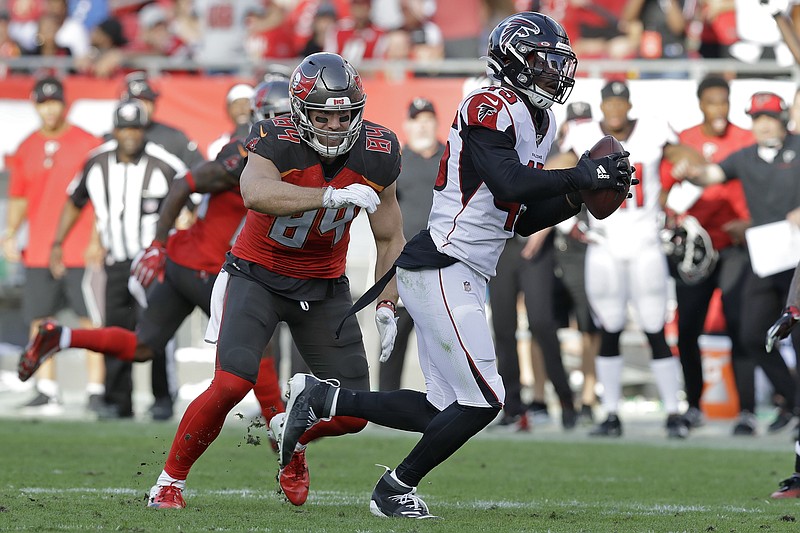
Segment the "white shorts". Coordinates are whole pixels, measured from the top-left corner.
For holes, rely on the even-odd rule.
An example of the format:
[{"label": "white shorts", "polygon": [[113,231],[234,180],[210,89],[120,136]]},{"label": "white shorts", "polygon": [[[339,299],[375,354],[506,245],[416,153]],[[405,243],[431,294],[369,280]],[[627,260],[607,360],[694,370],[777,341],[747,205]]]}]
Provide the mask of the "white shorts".
[{"label": "white shorts", "polygon": [[397,268],[398,289],[405,306],[414,320],[417,334],[420,365],[425,378],[428,401],[438,409],[443,410],[454,402],[464,406],[500,408],[504,400],[505,392],[501,378],[497,371],[494,346],[485,311],[486,278],[460,262],[445,268],[414,271]]},{"label": "white shorts", "polygon": [[631,303],[639,326],[647,333],[655,333],[664,328],[667,309],[668,279],[668,269],[666,259],[660,248],[652,246],[640,248],[633,258],[623,259],[616,257],[603,245],[592,244],[588,246],[586,258],[586,288],[588,300],[600,327],[609,332],[619,332],[625,328],[627,313],[627,303]]},{"label": "white shorts", "polygon": [[229,276],[225,270],[221,270],[215,281],[212,291],[210,305],[210,313],[209,320],[204,337],[205,342],[212,344],[216,344],[219,336],[219,332],[224,306],[225,295]]}]

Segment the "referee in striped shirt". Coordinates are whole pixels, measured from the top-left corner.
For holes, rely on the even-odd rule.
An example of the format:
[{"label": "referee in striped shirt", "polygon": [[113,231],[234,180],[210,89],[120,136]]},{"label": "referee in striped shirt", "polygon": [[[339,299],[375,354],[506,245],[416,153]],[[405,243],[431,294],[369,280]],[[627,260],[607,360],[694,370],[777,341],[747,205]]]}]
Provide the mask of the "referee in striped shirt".
[{"label": "referee in striped shirt", "polygon": [[[78,218],[83,207],[89,202],[94,206],[96,227],[106,251],[106,326],[117,326],[133,330],[136,324],[137,304],[128,289],[131,262],[138,253],[149,245],[154,238],[160,207],[176,175],[186,170],[184,163],[159,145],[145,140],[144,132],[150,121],[146,107],[136,99],[119,103],[115,110],[113,138],[91,152],[82,172],[75,178],[68,191],[69,197],[62,213],[51,252],[50,267],[54,277],[62,277],[65,271],[61,256],[61,245]],[[133,416],[132,399],[132,364],[106,355],[105,400],[108,408],[104,413],[105,418],[129,418]],[[168,387],[154,386],[155,402],[173,402]]]}]

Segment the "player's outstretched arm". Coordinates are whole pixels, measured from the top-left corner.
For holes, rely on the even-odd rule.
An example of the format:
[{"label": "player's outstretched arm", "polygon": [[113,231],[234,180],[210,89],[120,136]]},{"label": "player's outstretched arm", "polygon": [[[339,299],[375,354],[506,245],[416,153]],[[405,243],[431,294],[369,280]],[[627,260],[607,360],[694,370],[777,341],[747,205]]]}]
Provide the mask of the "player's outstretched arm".
[{"label": "player's outstretched arm", "polygon": [[[402,232],[403,222],[401,211],[398,203],[396,194],[397,182],[395,181],[383,190],[380,195],[381,203],[373,214],[369,215],[370,224],[375,241],[377,253],[377,257],[375,269],[375,280],[380,279],[394,263],[405,245],[405,239]],[[394,277],[378,297],[378,301],[389,300],[396,303],[398,299],[396,283]]]}]

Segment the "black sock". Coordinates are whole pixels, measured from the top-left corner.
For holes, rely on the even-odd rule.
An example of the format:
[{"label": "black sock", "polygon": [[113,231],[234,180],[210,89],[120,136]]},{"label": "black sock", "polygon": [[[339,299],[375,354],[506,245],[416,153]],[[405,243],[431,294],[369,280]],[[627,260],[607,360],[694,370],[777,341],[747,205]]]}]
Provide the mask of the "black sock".
[{"label": "black sock", "polygon": [[352,416],[365,419],[382,426],[408,431],[424,432],[431,420],[440,412],[428,402],[425,394],[418,391],[406,390],[379,392],[354,391],[341,388],[336,404],[335,412],[337,416]]},{"label": "black sock", "polygon": [[440,413],[436,415],[425,430],[421,439],[409,454],[395,470],[395,474],[402,482],[414,487],[418,486],[422,478],[449,457],[473,436],[489,424],[499,413],[500,408],[490,408],[468,407],[453,403]]}]

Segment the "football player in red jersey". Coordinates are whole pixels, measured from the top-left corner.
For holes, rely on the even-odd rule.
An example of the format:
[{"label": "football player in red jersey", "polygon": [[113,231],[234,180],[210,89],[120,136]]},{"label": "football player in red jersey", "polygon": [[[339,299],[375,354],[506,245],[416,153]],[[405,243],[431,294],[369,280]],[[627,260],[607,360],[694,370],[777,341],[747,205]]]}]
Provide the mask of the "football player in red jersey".
[{"label": "football player in red jersey", "polygon": [[408,390],[371,392],[322,380],[307,374],[297,374],[290,379],[287,411],[277,437],[282,460],[330,417],[355,416],[383,426],[423,433],[415,447],[394,470],[387,469],[373,490],[369,509],[377,516],[425,519],[433,517],[424,501],[415,492],[422,479],[492,421],[500,413],[506,392],[497,370],[495,352],[485,310],[486,282],[495,275],[498,260],[506,241],[517,232],[525,236],[577,214],[581,203],[580,189],[612,188],[621,191],[632,183],[627,151],[592,160],[586,154],[573,169],[542,170],[557,131],[552,105],[565,102],[572,90],[577,60],[565,31],[555,20],[535,12],[523,12],[505,19],[491,33],[488,46],[489,68],[500,86],[478,88],[463,99],[453,122],[433,190],[433,202],[427,227],[408,242],[392,269],[348,311],[348,315],[373,298],[396,273],[401,298],[416,325],[420,360],[428,392]]},{"label": "football player in red jersey", "polygon": [[[718,286],[721,290],[724,314],[728,333],[732,341],[733,361],[740,360],[739,321],[742,288],[747,267],[747,253],[744,243],[744,231],[749,225],[749,214],[741,183],[736,181],[715,185],[704,189],[687,182],[678,183],[671,175],[670,165],[666,164],[661,176],[662,186],[662,202],[668,215],[668,228],[687,216],[693,217],[707,233],[714,250],[707,250],[707,254],[718,253],[717,262],[704,261],[704,254],[696,253],[672,267],[678,306],[678,345],[688,405],[684,418],[689,428],[699,427],[703,422],[700,401],[703,388],[703,376],[698,337],[702,333],[711,297]],[[752,133],[729,122],[729,83],[719,76],[709,76],[700,82],[696,91],[704,122],[680,132],[679,139],[681,143],[697,150],[709,162],[718,163],[733,152],[755,142]]]},{"label": "football player in red jersey", "polygon": [[[192,465],[216,438],[229,411],[252,389],[257,377],[259,360],[279,321],[286,322],[307,365],[321,379],[332,379],[357,390],[369,390],[368,364],[360,330],[355,317],[347,321],[338,340],[334,334],[336,323],[352,304],[345,265],[351,222],[363,208],[368,214],[377,250],[376,274],[387,272],[404,245],[401,216],[396,197],[396,181],[400,168],[400,147],[394,132],[362,118],[366,99],[358,72],[337,54],[319,53],[305,57],[290,78],[291,117],[280,117],[255,123],[245,146],[250,153],[239,185],[248,210],[245,223],[215,283],[207,340],[217,342],[217,365],[211,386],[189,405],[179,426],[164,469],[151,493],[149,506],[163,508],[185,507],[181,493]],[[304,450],[306,443],[323,436],[359,432],[367,421],[351,417],[334,417],[314,427],[292,450],[282,450],[279,483],[285,495],[295,506],[305,503],[309,482]],[[391,351],[396,328],[393,310],[398,297],[395,283],[390,285],[381,294],[383,312],[376,314],[384,351]]]},{"label": "football player in red jersey", "polygon": [[[59,350],[71,347],[82,347],[106,353],[126,362],[145,362],[163,356],[166,345],[189,314],[198,306],[209,316],[212,288],[220,267],[242,225],[246,211],[239,189],[239,180],[248,156],[241,139],[234,139],[221,149],[215,160],[200,164],[175,181],[163,203],[153,242],[132,264],[133,276],[141,286],[129,285],[145,309],[138,321],[136,332],[118,327],[109,327],[89,330],[68,328],[50,320],[39,327],[37,336],[20,358],[20,379],[27,379],[41,363]],[[265,356],[260,362],[258,383],[254,390],[267,424],[275,413],[284,411],[273,358]],[[277,79],[257,85],[251,105],[254,120],[289,113],[288,100],[266,99],[267,94],[288,93],[288,80]],[[203,199],[198,209],[196,222],[187,229],[168,235],[181,210],[193,192],[202,193]],[[154,412],[154,419],[172,418],[173,407],[171,403],[161,412]]]}]

